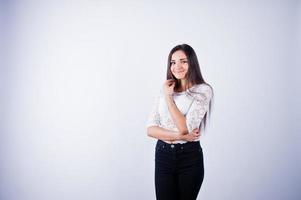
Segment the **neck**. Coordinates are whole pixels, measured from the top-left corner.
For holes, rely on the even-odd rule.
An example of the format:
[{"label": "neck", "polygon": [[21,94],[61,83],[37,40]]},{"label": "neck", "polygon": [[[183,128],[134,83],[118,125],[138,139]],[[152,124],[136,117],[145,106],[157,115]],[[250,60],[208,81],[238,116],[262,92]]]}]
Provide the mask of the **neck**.
[{"label": "neck", "polygon": [[187,81],[186,79],[180,79],[181,90],[183,91],[191,87],[191,84],[192,83],[188,84],[188,88],[185,88]]}]

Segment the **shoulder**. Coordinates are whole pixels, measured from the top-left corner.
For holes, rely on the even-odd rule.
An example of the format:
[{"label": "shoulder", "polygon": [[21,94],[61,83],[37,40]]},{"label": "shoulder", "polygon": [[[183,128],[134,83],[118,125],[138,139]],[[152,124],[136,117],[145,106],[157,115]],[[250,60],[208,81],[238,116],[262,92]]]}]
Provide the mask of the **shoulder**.
[{"label": "shoulder", "polygon": [[202,84],[197,84],[193,86],[193,91],[200,93],[208,92],[213,93],[213,89],[212,88],[209,84],[205,83],[200,83]]},{"label": "shoulder", "polygon": [[203,97],[212,98],[213,94],[213,90],[211,86],[209,84],[205,83],[200,83],[202,84],[197,84],[192,87],[192,91],[191,91],[194,96],[198,98],[198,97],[201,98]]}]

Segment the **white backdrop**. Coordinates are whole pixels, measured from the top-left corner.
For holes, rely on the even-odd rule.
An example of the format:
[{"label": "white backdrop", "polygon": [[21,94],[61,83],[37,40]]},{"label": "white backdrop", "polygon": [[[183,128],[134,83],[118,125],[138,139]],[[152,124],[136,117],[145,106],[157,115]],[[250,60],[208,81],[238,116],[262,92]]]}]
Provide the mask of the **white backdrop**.
[{"label": "white backdrop", "polygon": [[166,76],[166,66],[167,56],[171,48],[180,43],[190,44],[196,50],[205,80],[213,86],[215,94],[214,104],[208,129],[201,139],[205,162],[205,177],[198,199],[215,200],[296,200],[301,198],[300,187],[301,150],[300,123],[300,81],[301,23],[301,2],[296,0],[284,1],[184,1],[152,2],[134,0],[130,1],[20,1],[1,1],[1,59],[1,78],[0,177],[0,199],[11,200],[55,200],[138,199],[155,200],[154,177],[154,150],[155,140],[146,136],[145,123],[154,100]]}]

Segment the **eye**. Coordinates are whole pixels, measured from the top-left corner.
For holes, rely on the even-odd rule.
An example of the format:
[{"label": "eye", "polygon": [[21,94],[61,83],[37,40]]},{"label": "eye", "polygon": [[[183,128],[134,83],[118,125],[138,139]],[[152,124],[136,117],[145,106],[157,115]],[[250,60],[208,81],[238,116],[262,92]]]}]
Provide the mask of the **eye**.
[{"label": "eye", "polygon": [[187,63],[189,61],[185,60],[183,61],[181,62],[183,63]]},{"label": "eye", "polygon": [[174,65],[176,63],[174,62],[170,62],[170,65]]}]

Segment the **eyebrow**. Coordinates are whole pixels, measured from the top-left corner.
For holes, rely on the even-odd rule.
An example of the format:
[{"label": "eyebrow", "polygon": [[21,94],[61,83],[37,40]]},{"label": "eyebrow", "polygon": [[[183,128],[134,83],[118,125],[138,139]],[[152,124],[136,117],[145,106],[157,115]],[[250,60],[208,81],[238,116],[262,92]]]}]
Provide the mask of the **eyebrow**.
[{"label": "eyebrow", "polygon": [[[179,60],[187,60],[187,58],[182,58]],[[172,60],[170,61],[174,61],[176,60]]]}]

